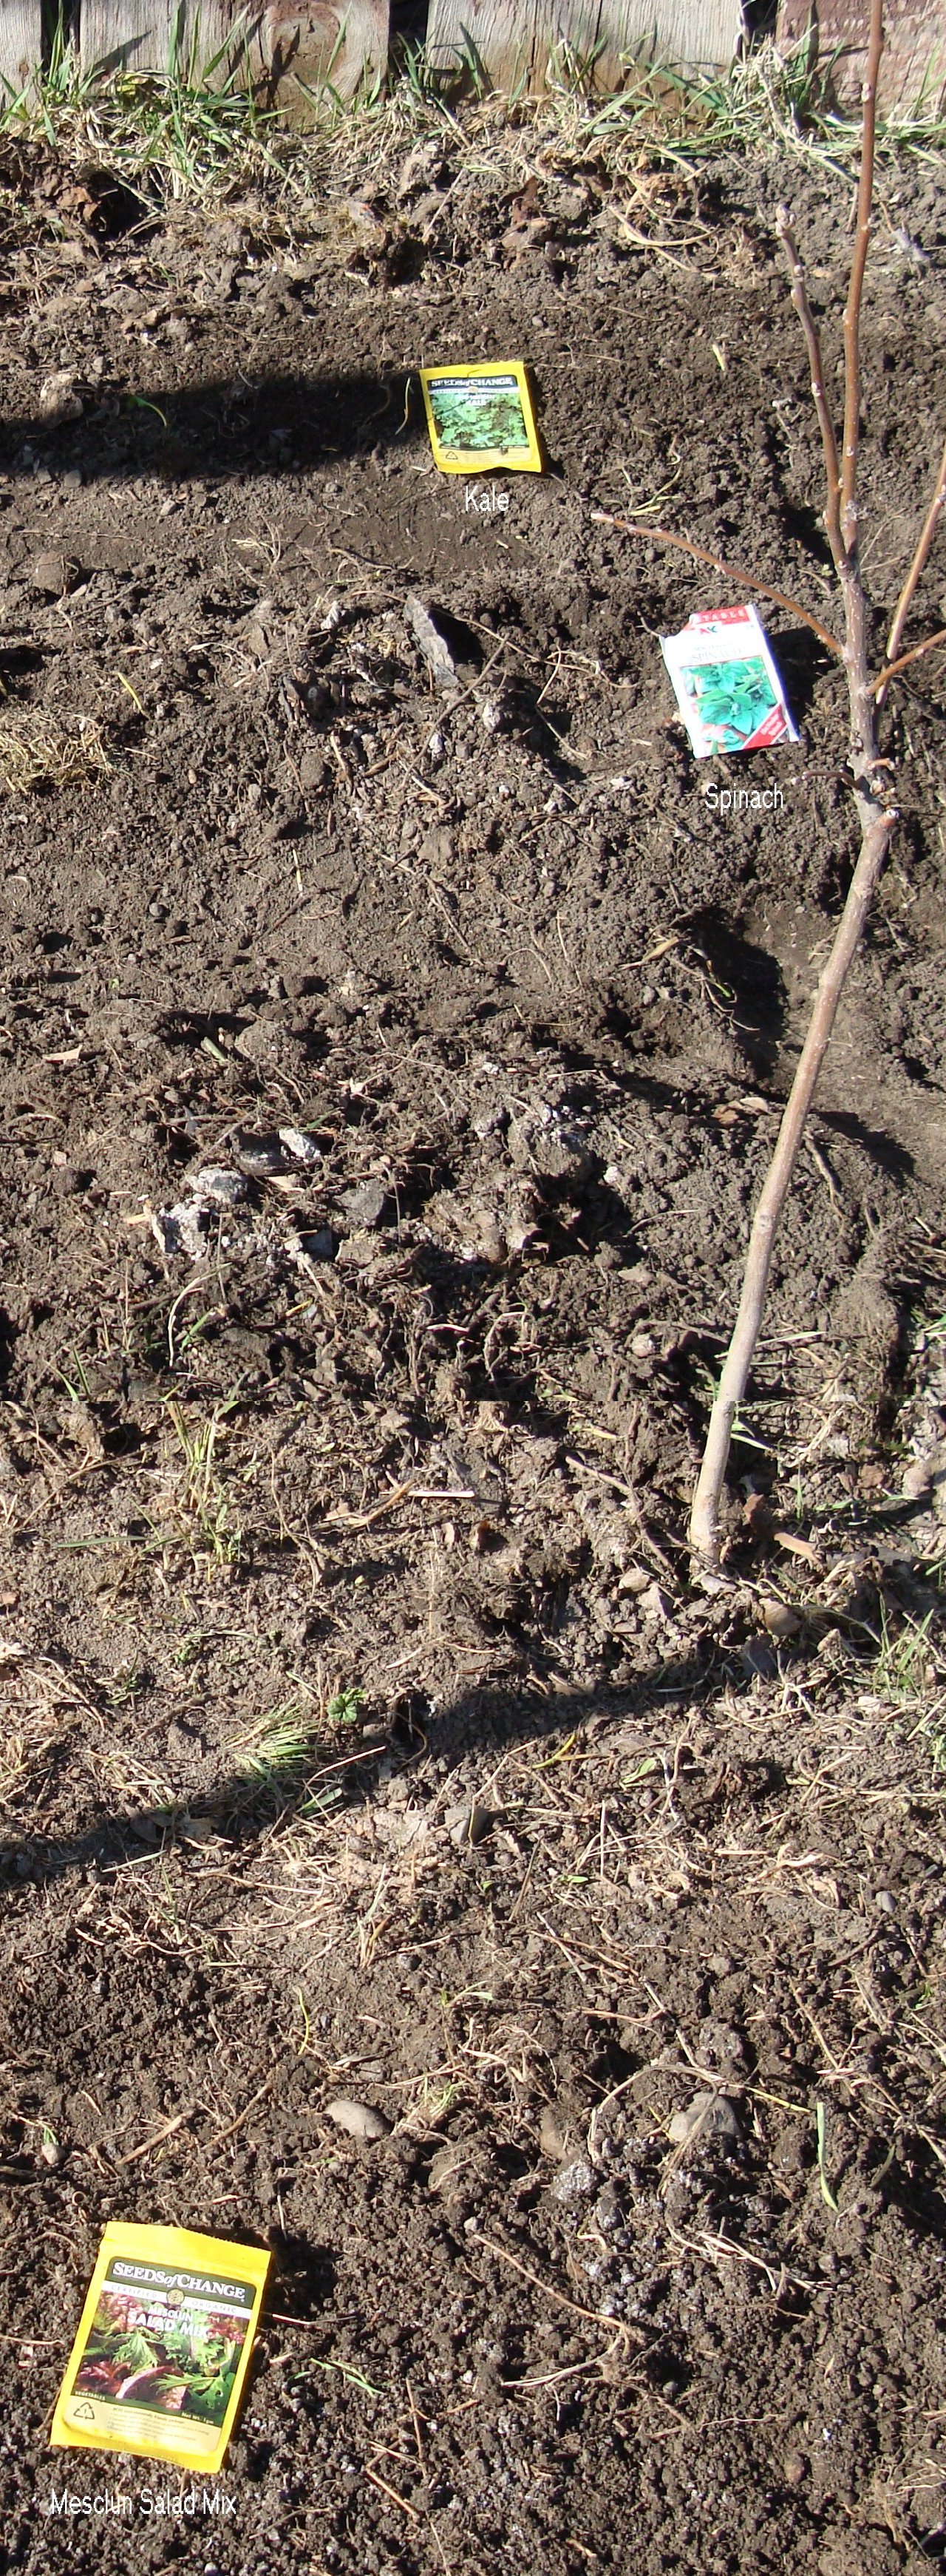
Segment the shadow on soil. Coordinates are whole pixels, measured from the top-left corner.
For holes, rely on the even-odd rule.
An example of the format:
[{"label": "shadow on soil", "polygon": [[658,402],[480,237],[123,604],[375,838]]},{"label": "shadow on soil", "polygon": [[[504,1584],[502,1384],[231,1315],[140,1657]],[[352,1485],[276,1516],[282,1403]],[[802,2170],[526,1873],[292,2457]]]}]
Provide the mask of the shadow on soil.
[{"label": "shadow on soil", "polygon": [[304,1771],[260,1782],[238,1772],[192,1801],[91,1818],[69,1837],[26,1835],[0,1844],[0,1889],[12,1892],[80,1868],[105,1873],[175,1846],[198,1846],[213,1833],[244,1849],[272,1831],[275,1822],[369,1800],[377,1784],[380,1764],[393,1762],[406,1775],[427,1750],[434,1729],[438,1756],[458,1762],[476,1748],[495,1763],[516,1744],[540,1742],[550,1734],[635,1716],[644,1721],[651,1709],[689,1701],[706,1682],[705,1668],[695,1654],[684,1663],[659,1666],[635,1688],[617,1693],[596,1689],[508,1692],[495,1687],[464,1693],[430,1719],[411,1705],[399,1712],[389,1739],[340,1756],[337,1744],[314,1749]]},{"label": "shadow on soil", "polygon": [[112,478],[124,469],[175,480],[223,478],[255,471],[301,470],[416,436],[423,425],[419,393],[403,368],[382,372],[355,369],[344,372],[236,377],[189,385],[143,390],[114,386],[101,393],[79,422],[57,422],[41,415],[8,419],[0,425],[0,470],[10,473],[35,461],[61,472],[79,471],[84,481]]}]

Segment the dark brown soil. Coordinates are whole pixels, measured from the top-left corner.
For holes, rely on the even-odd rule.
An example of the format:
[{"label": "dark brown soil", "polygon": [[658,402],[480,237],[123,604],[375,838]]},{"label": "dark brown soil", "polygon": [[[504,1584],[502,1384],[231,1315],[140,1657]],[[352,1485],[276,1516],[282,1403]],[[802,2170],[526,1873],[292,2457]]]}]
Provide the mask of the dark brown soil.
[{"label": "dark brown soil", "polygon": [[[765,1342],[731,1466],[729,1586],[713,1599],[690,1588],[684,1529],[708,1395],[735,1306],[750,1214],[855,846],[839,672],[800,621],[767,619],[803,739],[756,763],[694,764],[674,717],[655,639],[721,595],[718,578],[593,516],[648,511],[833,617],[804,357],[772,245],[771,209],[788,192],[824,308],[837,301],[850,181],[801,161],[610,185],[606,163],[546,151],[526,197],[451,146],[353,199],[321,200],[293,240],[259,202],[125,236],[108,196],[36,157],[9,174],[41,203],[5,287],[2,516],[3,1287],[4,1758],[3,2567],[579,2576],[594,2568],[880,2576],[941,2562],[944,2515],[941,1555],[946,1031],[942,662],[918,663],[884,716],[902,819],[868,944],[856,965],[778,1248]],[[46,2452],[48,2421],[104,2217],[181,2222],[273,2246],[276,2284],[237,2441],[193,2515],[148,2509],[189,2482],[141,2463]],[[867,558],[881,642],[943,435],[946,200],[924,168],[885,176],[865,328]],[[533,362],[550,471],[504,481],[505,513],[432,469],[407,379],[422,359],[517,355]],[[437,694],[405,609],[416,593],[442,626],[459,688]],[[381,2108],[389,2134],[357,2146],[326,2116],[338,2093]],[[782,803],[726,815],[706,792],[750,784]],[[912,631],[944,623],[934,556]]]}]

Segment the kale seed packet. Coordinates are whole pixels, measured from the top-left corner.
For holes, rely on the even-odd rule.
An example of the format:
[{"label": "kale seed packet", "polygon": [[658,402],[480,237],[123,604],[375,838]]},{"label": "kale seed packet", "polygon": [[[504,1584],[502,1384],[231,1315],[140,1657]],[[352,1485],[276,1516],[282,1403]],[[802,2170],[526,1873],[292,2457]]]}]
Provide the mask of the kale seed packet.
[{"label": "kale seed packet", "polygon": [[256,2332],[270,2257],[266,2252],[181,2229],[116,2223],[106,2225],[78,2331],[53,2416],[50,2445],[120,2451],[211,2472],[221,2468]]},{"label": "kale seed packet", "polygon": [[681,633],[660,639],[661,650],[695,757],[760,749],[798,738],[765,633],[753,606],[694,613]]},{"label": "kale seed packet", "polygon": [[517,361],[423,368],[419,372],[433,456],[438,469],[446,473],[486,472],[501,469],[542,472],[542,457],[525,364]]}]

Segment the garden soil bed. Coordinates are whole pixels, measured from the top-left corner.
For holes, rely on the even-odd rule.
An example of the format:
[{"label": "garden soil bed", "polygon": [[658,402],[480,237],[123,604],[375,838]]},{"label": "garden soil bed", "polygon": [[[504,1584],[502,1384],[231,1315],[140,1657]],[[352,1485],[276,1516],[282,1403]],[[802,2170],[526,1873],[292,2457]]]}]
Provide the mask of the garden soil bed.
[{"label": "garden soil bed", "polygon": [[[155,216],[38,152],[11,157],[7,278],[0,497],[2,1021],[4,1881],[1,2566],[575,2576],[599,2568],[887,2575],[941,2561],[944,2520],[942,1853],[938,1620],[944,1406],[944,710],[938,657],[912,670],[884,717],[902,817],[869,939],[854,971],[778,1248],[764,1343],[731,1468],[726,1589],[691,1588],[684,1528],[709,1392],[733,1314],[751,1211],[855,847],[840,671],[798,620],[768,618],[802,740],[749,763],[695,764],[675,721],[656,641],[721,588],[684,557],[600,521],[596,510],[674,525],[832,617],[806,366],[771,237],[775,202],[788,194],[822,307],[838,295],[851,183],[813,161],[615,177],[600,152],[519,136],[503,157],[450,130],[408,161],[326,190],[293,222],[260,192],[210,218]],[[105,2217],[178,2222],[272,2246],[275,2284],[238,2434],[221,2480],[194,2490],[175,2471],[46,2450],[53,2401]],[[888,615],[944,428],[946,201],[921,164],[885,172],[865,327],[869,581]],[[435,474],[409,379],[422,360],[520,356],[534,365],[549,472],[482,485]],[[438,691],[417,640],[414,596],[441,626],[456,682]],[[385,2135],[358,2144],[327,2113],[339,2094],[382,2112]],[[942,624],[942,563],[925,577],[915,631]],[[724,789],[771,797],[727,812]]]}]

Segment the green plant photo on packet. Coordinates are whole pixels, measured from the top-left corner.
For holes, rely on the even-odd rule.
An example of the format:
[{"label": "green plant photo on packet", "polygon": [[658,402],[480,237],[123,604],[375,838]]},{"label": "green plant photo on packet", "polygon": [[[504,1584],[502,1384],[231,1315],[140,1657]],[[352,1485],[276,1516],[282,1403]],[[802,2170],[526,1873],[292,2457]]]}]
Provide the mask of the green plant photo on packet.
[{"label": "green plant photo on packet", "polygon": [[420,369],[420,380],[432,450],[436,465],[444,473],[494,472],[500,469],[539,472],[544,468],[526,366],[522,361],[496,362]]},{"label": "green plant photo on packet", "polygon": [[263,2251],[181,2229],[112,2222],[106,2227],[52,2421],[50,2445],[126,2452],[212,2473],[221,2468],[249,2361],[271,2257]]}]

